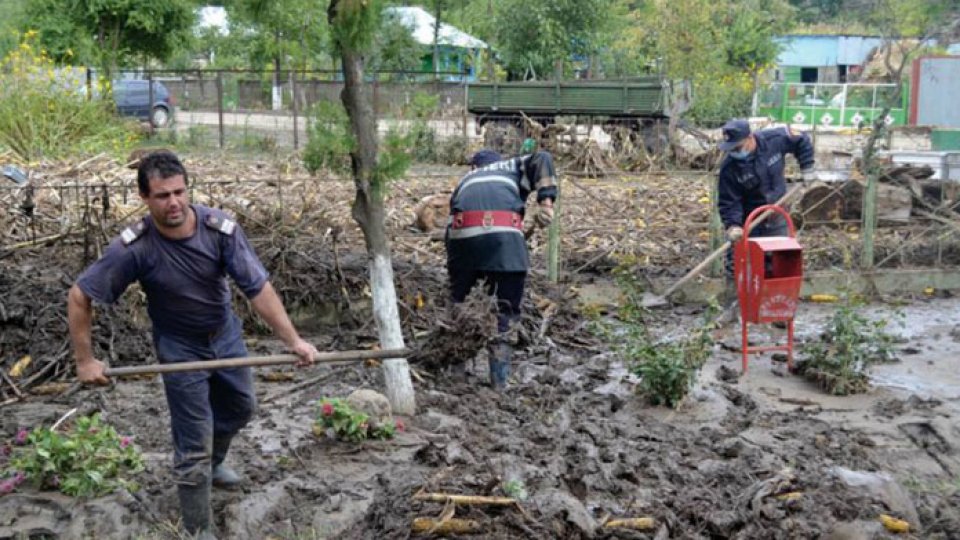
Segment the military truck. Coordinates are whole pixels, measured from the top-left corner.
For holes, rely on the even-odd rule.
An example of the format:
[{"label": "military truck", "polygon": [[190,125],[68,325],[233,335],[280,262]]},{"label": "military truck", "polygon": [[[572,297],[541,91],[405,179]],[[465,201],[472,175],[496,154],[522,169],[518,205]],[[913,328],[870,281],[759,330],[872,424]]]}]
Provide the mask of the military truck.
[{"label": "military truck", "polygon": [[483,131],[485,146],[503,151],[515,151],[521,140],[528,135],[524,129],[524,115],[544,126],[555,124],[558,117],[589,117],[592,124],[599,125],[612,136],[615,145],[622,143],[624,136],[634,139],[650,129],[667,117],[667,87],[660,77],[645,77],[618,81],[599,80],[550,82],[546,81],[496,83],[470,83],[467,89],[467,110],[474,115],[478,132]]}]

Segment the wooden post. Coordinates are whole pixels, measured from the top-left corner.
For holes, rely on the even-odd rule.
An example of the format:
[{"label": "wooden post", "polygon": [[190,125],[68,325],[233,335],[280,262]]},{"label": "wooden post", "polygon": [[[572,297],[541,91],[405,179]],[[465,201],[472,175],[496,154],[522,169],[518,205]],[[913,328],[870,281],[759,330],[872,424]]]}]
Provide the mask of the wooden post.
[{"label": "wooden post", "polygon": [[866,270],[871,269],[874,265],[874,241],[876,226],[876,202],[878,177],[876,168],[872,166],[868,165],[868,171],[866,188],[863,195],[863,216],[861,228],[862,230],[862,248],[860,265],[862,270]]},{"label": "wooden post", "polygon": [[156,127],[153,120],[153,110],[155,95],[154,97],[153,79],[152,72],[147,72],[148,92],[148,108],[147,115],[148,113],[149,132],[152,137],[154,135]]},{"label": "wooden post", "polygon": [[289,78],[290,82],[293,122],[293,142],[294,148],[296,151],[299,147],[298,120],[298,109],[296,89],[295,78],[295,72],[291,69]]},{"label": "wooden post", "polygon": [[553,283],[557,283],[559,276],[559,262],[560,240],[560,221],[562,205],[561,186],[561,177],[558,175],[556,179],[557,185],[557,197],[554,206],[554,215],[553,220],[548,230],[548,250],[547,254],[548,272],[548,280]]},{"label": "wooden post", "polygon": [[220,149],[225,149],[225,132],[224,121],[223,98],[223,85],[222,72],[218,70],[216,80],[218,117],[219,139],[219,145]]}]

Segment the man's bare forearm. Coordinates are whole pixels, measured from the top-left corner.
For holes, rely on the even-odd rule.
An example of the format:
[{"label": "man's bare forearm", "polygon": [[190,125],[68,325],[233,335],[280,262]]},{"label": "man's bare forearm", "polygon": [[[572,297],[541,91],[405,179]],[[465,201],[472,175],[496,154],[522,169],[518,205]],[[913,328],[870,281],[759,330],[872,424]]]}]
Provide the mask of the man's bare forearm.
[{"label": "man's bare forearm", "polygon": [[79,365],[94,359],[93,355],[91,331],[92,325],[92,300],[75,284],[70,290],[68,296],[68,324],[75,360]]},{"label": "man's bare forearm", "polygon": [[256,313],[262,317],[284,343],[291,347],[299,339],[299,335],[293,325],[278,295],[270,282],[267,282],[258,294],[252,298],[251,302]]}]

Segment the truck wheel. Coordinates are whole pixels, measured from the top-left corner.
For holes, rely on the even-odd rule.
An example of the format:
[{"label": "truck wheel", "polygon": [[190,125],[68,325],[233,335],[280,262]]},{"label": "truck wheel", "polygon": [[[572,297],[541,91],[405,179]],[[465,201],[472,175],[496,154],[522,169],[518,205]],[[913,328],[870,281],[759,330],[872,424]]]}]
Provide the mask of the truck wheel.
[{"label": "truck wheel", "polygon": [[153,126],[159,128],[166,127],[170,121],[170,114],[168,108],[161,106],[155,106],[151,113],[150,119]]}]

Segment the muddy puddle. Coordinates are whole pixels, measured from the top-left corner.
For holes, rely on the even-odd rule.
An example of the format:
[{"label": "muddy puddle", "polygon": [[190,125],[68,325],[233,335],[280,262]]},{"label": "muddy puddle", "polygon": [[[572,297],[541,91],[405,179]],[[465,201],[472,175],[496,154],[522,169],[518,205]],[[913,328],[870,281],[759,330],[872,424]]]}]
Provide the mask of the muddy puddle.
[{"label": "muddy puddle", "polygon": [[[359,387],[380,388],[379,368],[360,365],[310,368],[281,383],[257,380],[260,409],[253,423],[239,435],[229,460],[248,479],[239,491],[215,491],[214,509],[221,538],[321,539],[409,538],[414,517],[441,517],[445,505],[416,499],[418,492],[521,497],[520,507],[456,506],[454,516],[479,522],[478,538],[887,538],[878,516],[885,513],[911,521],[916,538],[960,538],[960,426],[960,377],[952,324],[960,313],[960,300],[923,300],[898,308],[904,315],[900,362],[878,367],[870,393],[849,397],[828,397],[811,384],[781,371],[767,358],[752,358],[748,374],[738,377],[740,356],[718,344],[688,399],[677,410],[647,407],[635,394],[636,379],[606,343],[564,347],[549,339],[522,350],[510,391],[500,395],[487,388],[484,352],[468,369],[467,380],[457,380],[442,371],[423,370],[417,384],[418,413],[395,440],[354,445],[317,439],[310,431],[317,398],[344,395]],[[176,494],[168,473],[171,453],[166,409],[159,380],[121,382],[104,389],[83,389],[63,398],[34,398],[4,408],[0,426],[7,437],[19,427],[51,423],[70,408],[100,412],[144,450],[147,462],[139,491],[79,503],[45,493],[23,492],[0,497],[0,538],[176,538]],[[803,304],[797,325],[800,340],[816,337],[830,313],[830,305]],[[663,333],[681,333],[698,319],[694,309],[657,313]],[[648,531],[614,530],[602,526],[612,518],[652,517],[655,525]],[[272,352],[277,345],[262,340],[252,344],[252,352]],[[719,342],[737,341],[737,328],[718,333]],[[757,339],[783,339],[779,330],[758,332]],[[886,306],[871,306],[871,314],[883,316]],[[325,334],[316,341],[333,344],[335,338]]]}]

